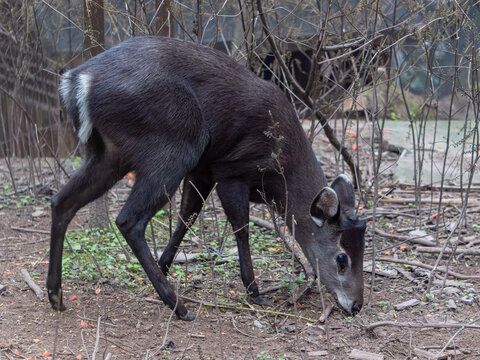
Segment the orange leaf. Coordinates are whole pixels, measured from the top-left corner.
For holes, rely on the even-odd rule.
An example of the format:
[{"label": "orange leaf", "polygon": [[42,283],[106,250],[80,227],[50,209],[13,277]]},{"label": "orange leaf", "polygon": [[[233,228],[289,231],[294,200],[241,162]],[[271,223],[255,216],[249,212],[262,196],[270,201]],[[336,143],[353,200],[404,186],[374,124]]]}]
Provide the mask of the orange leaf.
[{"label": "orange leaf", "polygon": [[78,355],[74,358],[78,360],[82,359],[82,355]]},{"label": "orange leaf", "polygon": [[173,272],[172,275],[174,277],[176,277],[178,274],[175,272]]},{"label": "orange leaf", "polygon": [[121,350],[122,355],[123,354],[126,354],[126,351],[125,350]]},{"label": "orange leaf", "polygon": [[48,350],[46,351],[42,354],[42,358],[43,356],[44,358],[50,356],[51,354]]},{"label": "orange leaf", "polygon": [[71,299],[71,301],[73,301],[77,299],[77,296],[72,296]]},{"label": "orange leaf", "polygon": [[393,229],[389,231],[389,234],[393,234],[394,230]]},{"label": "orange leaf", "polygon": [[135,177],[133,173],[131,172],[130,171],[127,175],[128,178],[130,179],[134,179]]},{"label": "orange leaf", "polygon": [[98,287],[95,291],[95,295],[96,293],[97,295],[101,293],[101,289],[99,288]]},{"label": "orange leaf", "polygon": [[349,134],[347,133],[350,133],[350,129],[346,129],[345,132],[345,133]]},{"label": "orange leaf", "polygon": [[382,133],[387,133],[391,131],[389,130],[385,129],[381,130],[384,132]]},{"label": "orange leaf", "polygon": [[401,246],[399,247],[401,251],[402,250],[403,251],[408,249],[408,246],[406,245]]},{"label": "orange leaf", "polygon": [[352,143],[352,148],[354,151],[358,149],[358,146],[355,142],[353,145]]},{"label": "orange leaf", "polygon": [[35,343],[39,343],[40,341],[40,339],[33,339],[34,344]]},{"label": "orange leaf", "polygon": [[81,320],[80,325],[82,328],[87,328],[87,323],[85,321]]},{"label": "orange leaf", "polygon": [[20,353],[18,349],[15,349],[14,352],[15,354],[19,355]]},{"label": "orange leaf", "polygon": [[389,137],[385,137],[386,140],[391,140],[391,137],[387,136]]},{"label": "orange leaf", "polygon": [[388,251],[384,253],[385,256],[389,256],[390,255],[390,251],[389,253]]},{"label": "orange leaf", "polygon": [[364,206],[358,206],[358,210],[363,210],[364,208]]}]

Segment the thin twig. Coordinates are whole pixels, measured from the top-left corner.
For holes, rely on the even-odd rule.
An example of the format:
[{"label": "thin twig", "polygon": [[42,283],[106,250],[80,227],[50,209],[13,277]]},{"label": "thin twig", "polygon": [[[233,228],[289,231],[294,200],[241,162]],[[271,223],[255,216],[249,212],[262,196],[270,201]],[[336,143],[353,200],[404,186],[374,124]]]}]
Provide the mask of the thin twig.
[{"label": "thin twig", "polygon": [[384,321],[380,321],[364,326],[364,330],[370,331],[377,327],[386,326],[402,327],[413,328],[463,328],[480,329],[480,325],[465,324],[455,323],[412,323],[404,322]]},{"label": "thin twig", "polygon": [[44,299],[44,293],[42,289],[35,283],[26,269],[22,268],[21,270],[21,274],[23,279],[32,290],[40,301]]},{"label": "thin twig", "polygon": [[96,354],[97,353],[100,339],[100,332],[101,316],[99,316],[97,322],[96,336],[94,349],[92,353],[92,360],[95,360]]},{"label": "thin twig", "polygon": [[[185,301],[195,302],[204,305],[202,306],[214,307],[218,306],[220,308],[235,310],[240,311],[246,311],[263,313],[273,315],[277,315],[291,317],[297,316],[294,314],[275,311],[263,309],[253,308],[249,308],[233,305],[235,304],[220,304],[222,303],[217,304],[206,302],[182,296],[180,298]],[[164,304],[164,303],[156,299],[147,298],[143,300],[151,303],[160,304]],[[297,317],[312,323],[318,321],[313,319],[301,316]]]},{"label": "thin twig", "polygon": [[[412,261],[404,259],[400,259],[383,257],[378,257],[376,261],[380,261],[396,263],[419,267],[424,269],[433,270],[433,266],[417,261]],[[476,279],[480,279],[480,275],[468,275],[462,274],[448,270],[449,275],[451,275],[459,279],[465,280]],[[437,267],[437,271],[445,273],[448,271],[444,267]]]}]

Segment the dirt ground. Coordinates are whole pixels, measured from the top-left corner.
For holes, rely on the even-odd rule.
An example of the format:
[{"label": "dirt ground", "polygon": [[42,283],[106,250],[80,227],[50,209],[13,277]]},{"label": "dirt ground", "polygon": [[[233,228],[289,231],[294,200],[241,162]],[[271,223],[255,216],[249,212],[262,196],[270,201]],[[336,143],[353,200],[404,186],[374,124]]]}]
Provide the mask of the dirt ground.
[{"label": "dirt ground", "polygon": [[[440,265],[449,263],[448,270],[463,275],[462,279],[449,275],[443,285],[444,273],[437,272],[429,294],[425,293],[429,271],[418,266],[379,261],[374,282],[369,271],[365,271],[365,306],[357,316],[351,318],[340,312],[335,304],[332,312],[324,323],[319,320],[322,313],[322,297],[316,285],[311,293],[298,298],[280,280],[289,271],[274,259],[254,255],[260,289],[272,289],[265,294],[271,305],[262,308],[249,304],[241,294],[245,292],[237,270],[223,274],[193,271],[181,281],[180,293],[197,301],[187,303],[188,308],[199,314],[194,322],[183,322],[176,319],[167,307],[155,300],[157,296],[146,281],[135,289],[123,286],[114,280],[104,281],[63,277],[63,291],[66,311],[59,313],[52,310],[46,298],[39,300],[21,277],[21,268],[26,269],[38,285],[44,290],[48,261],[50,214],[48,200],[53,190],[47,186],[33,202],[29,197],[25,202],[28,191],[13,194],[11,188],[2,190],[0,215],[0,285],[7,285],[0,290],[0,359],[91,359],[95,358],[134,359],[348,359],[354,349],[384,356],[385,359],[480,359],[480,287],[479,256],[464,254],[444,257]],[[420,218],[422,226],[433,228],[436,212],[427,207],[416,209],[410,202],[379,203],[375,225],[386,235],[375,234],[375,248],[378,256],[433,265],[438,255],[416,251],[416,245],[404,240]],[[471,206],[468,212],[468,225],[463,234],[464,247],[478,248],[479,206]],[[459,205],[453,202],[445,207],[438,231],[440,243],[449,235],[448,225],[458,217]],[[111,205],[110,214],[114,219],[129,191],[126,178],[110,193]],[[372,211],[367,200],[358,214],[369,221],[365,262],[372,260]],[[388,197],[397,199],[414,197],[413,186],[397,184],[396,190]],[[87,210],[81,210],[70,226],[69,231],[84,230],[87,224]],[[18,187],[28,180],[20,162],[16,166]],[[394,305],[417,298],[418,304],[398,311]],[[7,167],[2,163],[1,170],[2,185],[10,182]],[[444,199],[460,200],[460,194],[454,190],[444,193]],[[380,192],[385,193],[391,186],[386,176]],[[379,321],[394,322],[397,326],[386,323],[368,330],[369,326]],[[230,242],[224,251],[234,253],[234,246]],[[326,163],[327,173],[334,173],[333,165]],[[474,190],[470,199],[478,199],[479,190]],[[271,260],[273,265],[266,272],[264,265]],[[324,304],[333,302],[325,292]],[[273,239],[273,246],[282,247],[278,239]],[[256,207],[252,211],[259,216],[263,210]],[[427,197],[438,198],[438,193],[428,193]],[[252,234],[263,230],[253,225]],[[189,242],[185,247],[186,253],[192,250]],[[158,239],[160,248],[167,239]],[[372,354],[364,359],[376,359]]]}]

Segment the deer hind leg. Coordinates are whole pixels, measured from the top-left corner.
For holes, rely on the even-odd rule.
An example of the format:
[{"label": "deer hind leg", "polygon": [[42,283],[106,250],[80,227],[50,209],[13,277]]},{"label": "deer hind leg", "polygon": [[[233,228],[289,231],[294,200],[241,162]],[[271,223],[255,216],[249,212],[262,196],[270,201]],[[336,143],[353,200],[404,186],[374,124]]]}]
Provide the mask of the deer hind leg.
[{"label": "deer hind leg", "polygon": [[169,241],[158,262],[162,272],[166,275],[174,259],[179,246],[185,235],[189,227],[193,225],[201,210],[205,201],[213,187],[212,183],[203,181],[196,179],[194,175],[189,174],[184,180],[182,200],[180,212],[175,231]]},{"label": "deer hind leg", "polygon": [[127,173],[127,169],[119,159],[111,156],[107,156],[106,152],[94,153],[90,147],[97,146],[98,142],[95,144],[87,144],[91,151],[84,165],[75,173],[64,187],[55,195],[51,198],[51,211],[52,215],[49,268],[48,267],[47,284],[48,295],[52,307],[57,310],[65,310],[62,300],[61,291],[63,245],[66,231],[71,220],[79,209],[102,195]]},{"label": "deer hind leg", "polygon": [[248,295],[250,295],[254,302],[260,305],[268,304],[259,293],[258,286],[255,280],[253,267],[250,250],[248,237],[249,233],[249,200],[250,190],[247,184],[235,181],[231,182],[223,182],[218,184],[216,189],[228,219],[231,224],[234,231],[238,249],[241,275],[242,280]]},{"label": "deer hind leg", "polygon": [[[136,181],[126,202],[116,220],[116,224],[142,266],[152,284],[164,303],[174,310],[178,318],[182,320],[192,320],[196,317],[185,306],[169,283],[152,255],[145,238],[145,232],[147,224],[157,211],[163,207],[177,188],[182,178],[192,169],[186,164],[180,164],[174,161],[167,161],[162,164],[154,160],[142,162],[142,169],[138,169],[136,176]],[[154,172],[151,172],[152,166],[156,167]],[[179,169],[184,169],[185,173]]]}]

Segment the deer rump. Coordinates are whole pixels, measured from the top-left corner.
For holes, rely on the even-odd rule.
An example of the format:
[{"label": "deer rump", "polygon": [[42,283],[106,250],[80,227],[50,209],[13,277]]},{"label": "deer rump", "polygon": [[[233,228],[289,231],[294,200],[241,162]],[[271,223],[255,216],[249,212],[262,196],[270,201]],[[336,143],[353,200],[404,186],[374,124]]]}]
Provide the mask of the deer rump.
[{"label": "deer rump", "polygon": [[[80,141],[85,144],[86,156],[84,164],[52,199],[51,249],[47,285],[50,302],[55,309],[64,309],[61,293],[61,264],[64,236],[68,225],[78,209],[102,195],[129,171],[135,171],[136,180],[131,192],[115,222],[163,301],[174,310],[180,319],[192,320],[195,316],[188,311],[165,277],[186,231],[201,210],[204,201],[215,186],[227,217],[234,230],[239,253],[241,278],[249,294],[257,304],[265,304],[255,280],[248,241],[249,201],[269,203],[284,215],[290,228],[293,214],[296,224],[296,239],[323,283],[334,293],[343,309],[351,314],[359,310],[363,302],[363,286],[362,269],[365,223],[354,216],[355,194],[349,177],[341,175],[329,186],[287,96],[272,83],[262,80],[221,52],[202,46],[174,39],[158,37],[136,37],[106,51],[64,74],[60,82],[59,92]],[[157,265],[148,248],[145,239],[145,228],[149,221],[177,189],[183,178],[184,184],[180,214],[175,231]]]}]

